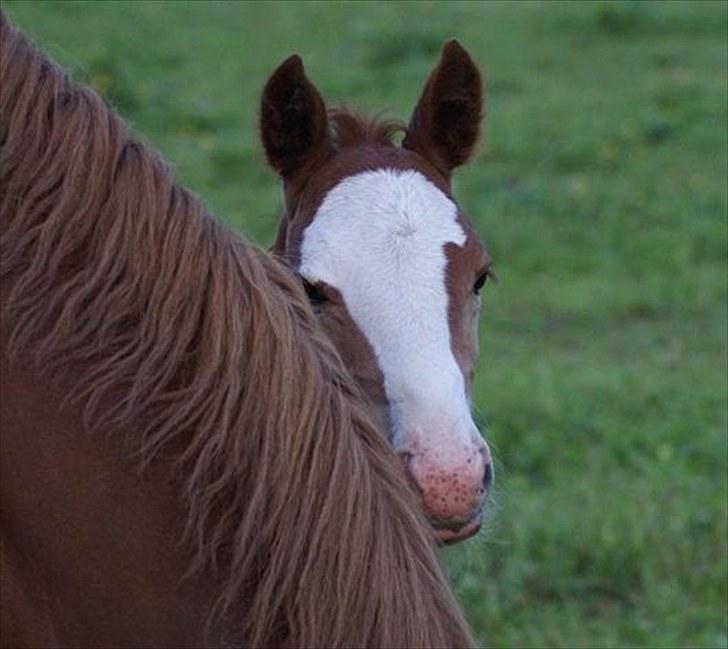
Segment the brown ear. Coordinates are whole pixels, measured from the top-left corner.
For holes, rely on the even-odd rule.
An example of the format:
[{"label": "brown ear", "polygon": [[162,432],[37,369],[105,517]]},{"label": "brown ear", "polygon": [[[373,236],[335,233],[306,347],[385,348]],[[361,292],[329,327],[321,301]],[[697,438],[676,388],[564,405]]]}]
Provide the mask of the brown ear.
[{"label": "brown ear", "polygon": [[262,139],[268,161],[277,172],[285,178],[294,174],[328,148],[328,128],[325,104],[320,94],[306,76],[301,58],[297,55],[293,55],[280,64],[268,80],[263,91],[260,110],[260,127]]},{"label": "brown ear", "polygon": [[461,165],[469,158],[478,139],[483,108],[483,90],[480,72],[465,49],[455,40],[450,40],[443,48],[440,61],[428,80],[410,121],[402,146],[419,153],[429,160],[448,178],[454,167]]}]

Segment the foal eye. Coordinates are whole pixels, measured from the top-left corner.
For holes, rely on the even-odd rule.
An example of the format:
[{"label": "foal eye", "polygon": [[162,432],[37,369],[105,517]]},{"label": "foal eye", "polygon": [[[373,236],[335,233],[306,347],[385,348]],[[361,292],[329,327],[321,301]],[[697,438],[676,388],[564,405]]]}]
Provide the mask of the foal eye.
[{"label": "foal eye", "polygon": [[328,299],[320,283],[314,283],[310,282],[304,278],[302,278],[302,282],[307,295],[312,305],[319,305],[328,301]]},{"label": "foal eye", "polygon": [[489,271],[486,270],[479,275],[473,287],[473,293],[478,295],[485,284],[489,276]]}]

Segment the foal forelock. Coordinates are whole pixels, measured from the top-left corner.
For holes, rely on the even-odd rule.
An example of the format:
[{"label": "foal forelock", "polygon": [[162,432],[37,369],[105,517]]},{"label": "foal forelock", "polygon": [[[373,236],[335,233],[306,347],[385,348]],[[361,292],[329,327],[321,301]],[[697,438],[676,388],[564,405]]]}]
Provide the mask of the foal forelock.
[{"label": "foal forelock", "polygon": [[[448,309],[446,244],[464,245],[467,236],[458,220],[457,206],[419,171],[382,169],[362,173],[344,179],[329,191],[302,237],[300,272],[309,282],[325,282],[339,291],[352,318],[372,347],[383,374],[385,391],[390,407],[394,448],[398,449],[403,442],[404,425],[419,428],[421,445],[431,446],[439,440],[426,438],[436,431],[456,433],[470,436],[469,413],[463,376],[452,351]],[[441,426],[432,421],[432,416],[442,418]],[[416,422],[425,416],[431,421]]]},{"label": "foal forelock", "polygon": [[125,433],[151,473],[162,451],[180,467],[180,496],[188,515],[185,541],[190,544],[193,574],[216,574],[222,585],[218,609],[234,619],[247,646],[470,646],[474,642],[450,591],[415,500],[389,447],[367,416],[352,379],[319,327],[295,278],[287,269],[220,226],[188,191],[174,183],[168,167],[145,146],[130,136],[123,123],[92,90],[78,87],[0,16],[0,220],[2,281],[10,296],[1,309],[12,331],[9,346],[16,359],[31,359],[38,373],[69,376],[74,393],[84,401],[90,432]]}]

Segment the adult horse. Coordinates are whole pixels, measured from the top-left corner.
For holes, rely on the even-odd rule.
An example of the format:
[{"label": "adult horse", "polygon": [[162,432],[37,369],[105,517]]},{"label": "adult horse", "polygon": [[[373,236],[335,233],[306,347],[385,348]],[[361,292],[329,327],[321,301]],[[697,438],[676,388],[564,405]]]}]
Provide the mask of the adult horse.
[{"label": "adult horse", "polygon": [[90,90],[76,85],[0,15],[0,251],[1,461],[0,555],[3,646],[227,646],[294,647],[383,646],[400,647],[469,646],[474,643],[437,559],[430,533],[393,449],[367,415],[357,387],[311,311],[298,279],[283,265],[243,241],[211,217],[190,193],[173,182],[168,166],[128,133],[122,121]]},{"label": "adult horse", "polygon": [[[455,40],[445,45],[441,60],[429,78],[408,126],[360,118],[345,110],[326,111],[323,98],[304,73],[300,58],[294,55],[281,64],[266,84],[261,105],[261,133],[268,159],[284,182],[285,210],[273,250],[301,276],[319,318],[369,399],[418,490],[437,538],[447,543],[462,540],[479,531],[485,497],[493,478],[490,453],[470,415],[469,394],[477,353],[477,324],[482,286],[492,273],[490,258],[469,222],[452,197],[450,180],[453,169],[468,160],[478,137],[483,102],[481,76],[469,55]],[[398,130],[405,131],[401,147],[393,145],[392,136]]]}]

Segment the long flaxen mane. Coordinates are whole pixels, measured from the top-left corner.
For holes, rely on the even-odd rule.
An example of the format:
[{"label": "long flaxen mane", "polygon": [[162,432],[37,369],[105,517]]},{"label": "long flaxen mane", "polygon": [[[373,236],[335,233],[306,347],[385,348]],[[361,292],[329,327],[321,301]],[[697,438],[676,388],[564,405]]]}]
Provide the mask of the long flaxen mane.
[{"label": "long flaxen mane", "polygon": [[[39,372],[62,375],[82,404],[90,434],[124,432],[149,473],[162,455],[179,466],[180,493],[188,513],[185,540],[190,546],[190,572],[199,575],[211,571],[224,580],[214,619],[235,619],[248,646],[470,646],[474,642],[445,577],[414,495],[383,435],[369,420],[357,391],[331,344],[321,332],[297,281],[284,266],[233,234],[207,213],[199,200],[174,182],[168,166],[129,132],[121,119],[89,88],[78,86],[0,15],[0,270],[6,299],[1,314],[11,324],[8,348],[14,357],[32,358]],[[81,375],[70,370],[79,363],[86,369]]]}]

